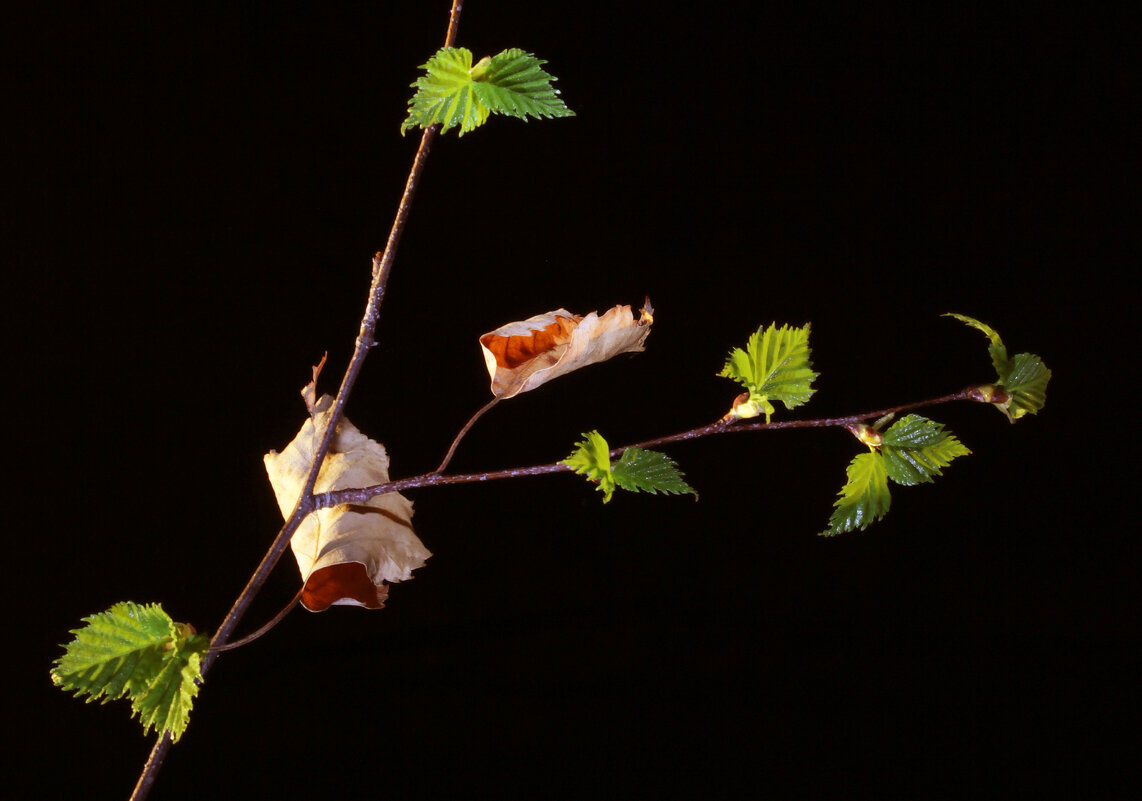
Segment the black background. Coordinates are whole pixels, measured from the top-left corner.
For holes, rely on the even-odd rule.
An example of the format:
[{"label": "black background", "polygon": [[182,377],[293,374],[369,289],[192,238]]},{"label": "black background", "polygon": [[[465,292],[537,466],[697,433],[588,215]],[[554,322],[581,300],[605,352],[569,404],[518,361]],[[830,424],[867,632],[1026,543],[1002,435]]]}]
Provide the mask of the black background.
[{"label": "black background", "polygon": [[[983,336],[938,315],[957,310],[994,324],[1012,349],[1039,352],[1055,373],[1045,411],[1012,427],[992,408],[963,405],[932,411],[974,450],[933,486],[897,490],[886,521],[836,540],[818,538],[857,442],[838,430],[726,436],[670,448],[702,498],[618,495],[607,507],[583,480],[565,475],[413,492],[418,532],[435,556],[378,611],[295,612],[261,642],[219,659],[151,797],[606,797],[1075,796],[1119,785],[1136,756],[1137,568],[1130,399],[1124,400],[1136,350],[1122,236],[1135,149],[1122,146],[1130,82],[1106,19],[982,7],[920,13],[715,2],[672,11],[658,4],[469,2],[458,41],[480,56],[518,45],[545,58],[576,118],[526,123],[500,117],[462,139],[437,138],[398,257],[373,352],[347,410],[351,420],[390,449],[394,478],[432,470],[457,429],[489,396],[477,337],[503,323],[562,306],[580,313],[652,297],[658,315],[646,353],[588,369],[497,407],[466,439],[451,469],[462,472],[556,461],[591,427],[618,445],[710,422],[726,411],[737,386],[716,377],[726,353],[764,322],[812,323],[818,395],[787,418],[853,413],[940,394],[992,377]],[[327,349],[326,391],[345,366],[363,307],[371,254],[382,247],[418,138],[397,135],[417,69],[444,39],[447,3],[385,2],[302,10],[269,5],[49,8],[9,29],[5,72],[12,81],[3,215],[10,427],[8,661],[18,667],[6,717],[18,736],[5,783],[39,797],[126,797],[151,746],[123,704],[87,706],[52,688],[47,669],[78,620],[124,599],[155,602],[206,632],[220,621],[281,523],[260,458],[290,441],[305,413],[297,392]],[[294,594],[297,569],[283,561],[241,627],[251,631]]]}]

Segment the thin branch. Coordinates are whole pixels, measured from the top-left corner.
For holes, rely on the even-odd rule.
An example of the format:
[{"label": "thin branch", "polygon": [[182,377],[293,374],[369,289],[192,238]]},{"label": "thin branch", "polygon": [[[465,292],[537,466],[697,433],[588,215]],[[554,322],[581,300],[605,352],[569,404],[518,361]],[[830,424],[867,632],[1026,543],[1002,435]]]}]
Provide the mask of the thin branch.
[{"label": "thin branch", "polygon": [[440,465],[432,472],[436,474],[442,473],[450,462],[457,448],[459,443],[479,418],[497,404],[500,398],[495,396],[491,401],[481,408],[474,414],[457,434]]},{"label": "thin branch", "polygon": [[[276,565],[303,519],[313,510],[313,489],[322,464],[331,444],[349,395],[370,349],[376,346],[375,332],[380,309],[394,258],[425,163],[438,127],[434,125],[425,129],[415,156],[384,251],[374,257],[369,296],[352,357],[335,399],[326,429],[321,439],[296,506],[212,638],[210,651],[203,657],[199,673],[205,676],[236,626]],[[156,741],[131,796],[131,801],[145,801],[171,745],[171,738],[165,731]],[[454,45],[463,0],[453,0],[444,46]]]},{"label": "thin branch", "polygon": [[449,15],[449,25],[446,34],[446,38],[443,47],[452,47],[455,43],[463,2],[463,0],[454,0]]},{"label": "thin branch", "polygon": [[152,787],[158,772],[161,768],[172,742],[169,732],[164,731],[160,735],[150,753],[131,796],[131,801],[141,801],[146,798]]},{"label": "thin branch", "polygon": [[243,638],[220,645],[211,647],[209,651],[220,652],[234,650],[258,639],[271,630],[279,623],[297,606],[301,599],[306,586],[304,582],[295,595],[288,604],[264,625],[252,633]]},{"label": "thin branch", "polygon": [[648,448],[668,443],[693,439],[711,434],[752,431],[804,428],[842,427],[872,419],[877,419],[884,416],[960,400],[970,400],[971,388],[957,392],[908,404],[904,404],[869,412],[841,417],[772,422],[734,423],[724,423],[720,421],[712,424],[676,434],[636,443],[630,447]]},{"label": "thin branch", "polygon": [[[972,395],[973,387],[961,391],[921,401],[848,416],[773,422],[739,423],[717,422],[678,433],[612,449],[609,453],[613,457],[618,456],[629,447],[646,448],[718,434],[738,433],[750,431],[808,428],[841,427],[910,410],[962,400],[976,400]],[[568,471],[572,469],[561,462],[471,474],[441,475],[441,468],[434,472],[367,487],[326,492],[314,496],[314,510],[345,504],[362,504],[379,495],[432,486],[480,482]]]}]

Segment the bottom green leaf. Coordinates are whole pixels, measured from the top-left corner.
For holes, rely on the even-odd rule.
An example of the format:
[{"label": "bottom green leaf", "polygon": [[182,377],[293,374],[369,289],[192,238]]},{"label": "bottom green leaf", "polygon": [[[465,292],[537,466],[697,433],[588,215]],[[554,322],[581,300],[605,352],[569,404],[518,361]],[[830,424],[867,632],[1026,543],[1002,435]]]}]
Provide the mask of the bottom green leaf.
[{"label": "bottom green leaf", "polygon": [[857,529],[864,529],[871,523],[884,517],[888,512],[891,502],[884,459],[877,451],[856,455],[847,468],[847,482],[840,492],[827,529],[821,532],[821,536],[833,536]]},{"label": "bottom green leaf", "polygon": [[683,475],[673,460],[663,453],[632,447],[626,449],[613,467],[612,474],[617,485],[627,491],[676,494],[690,493],[697,499],[699,494],[684,480]]},{"label": "bottom green leaf", "polygon": [[176,742],[187,726],[193,701],[197,694],[201,657],[209,648],[209,638],[195,633],[191,626],[174,622],[158,604],[142,605],[131,602],[122,602],[101,613],[83,619],[86,625],[71,632],[76,637],[65,646],[65,653],[52,664],[51,679],[61,688],[103,703],[126,696],[131,700],[133,714],[138,714],[145,733],[152,729],[168,732]]}]

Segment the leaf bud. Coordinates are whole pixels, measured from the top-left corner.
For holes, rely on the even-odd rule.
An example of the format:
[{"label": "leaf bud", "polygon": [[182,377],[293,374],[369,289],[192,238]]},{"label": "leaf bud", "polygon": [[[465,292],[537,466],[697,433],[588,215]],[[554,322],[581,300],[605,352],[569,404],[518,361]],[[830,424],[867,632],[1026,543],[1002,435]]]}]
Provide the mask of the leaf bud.
[{"label": "leaf bud", "polygon": [[870,426],[864,423],[848,424],[844,427],[860,441],[871,449],[876,449],[883,443],[883,434],[873,426]]},{"label": "leaf bud", "polygon": [[995,384],[985,384],[967,388],[968,397],[974,401],[999,405],[1006,405],[1010,400],[1010,396],[1002,387]]},{"label": "leaf bud", "polygon": [[747,419],[759,416],[762,410],[759,404],[755,401],[750,400],[750,393],[746,392],[738,395],[734,400],[732,408],[722,419],[723,422],[732,422],[741,419]]}]

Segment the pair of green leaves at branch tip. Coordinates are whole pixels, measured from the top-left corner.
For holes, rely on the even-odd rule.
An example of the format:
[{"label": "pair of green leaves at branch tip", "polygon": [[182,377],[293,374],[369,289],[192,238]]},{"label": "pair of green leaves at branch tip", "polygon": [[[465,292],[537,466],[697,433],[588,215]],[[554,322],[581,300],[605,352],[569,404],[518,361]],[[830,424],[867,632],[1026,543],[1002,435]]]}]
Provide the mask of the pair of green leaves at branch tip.
[{"label": "pair of green leaves at branch tip", "polygon": [[[831,536],[866,527],[887,514],[891,501],[888,479],[904,487],[932,481],[954,458],[971,452],[940,423],[912,413],[882,431],[891,420],[891,415],[871,425],[859,424],[848,428],[870,451],[856,456],[846,469],[846,478],[823,536]],[[798,328],[772,325],[759,328],[750,338],[746,347],[732,350],[719,375],[740,382],[747,391],[738,396],[723,421],[728,424],[764,414],[767,424],[776,410],[775,401],[790,409],[806,403],[815,391],[811,384],[819,374],[812,370],[809,325]],[[606,503],[616,487],[633,491],[695,492],[684,480],[675,463],[663,454],[629,448],[612,469],[609,459],[610,449],[605,439],[594,430],[563,463],[597,483]],[[994,383],[971,388],[971,399],[995,405],[1012,422],[1043,407],[1050,372],[1036,354],[1022,353],[1010,358],[998,333],[984,323],[963,315],[947,314],[983,332],[990,340],[989,352],[997,374]],[[646,464],[636,481],[627,476],[632,467]]]},{"label": "pair of green leaves at branch tip", "polygon": [[[888,481],[907,486],[931,481],[956,457],[969,454],[970,450],[940,424],[922,416],[909,414],[882,432],[891,415],[871,425],[859,424],[848,427],[855,436],[869,447],[869,452],[856,456],[847,467],[846,483],[840,492],[827,528],[821,534],[831,536],[866,527],[887,514],[891,503]],[[989,352],[996,375],[995,382],[970,388],[967,393],[971,399],[992,404],[1013,423],[1027,414],[1036,414],[1043,406],[1051,372],[1037,355],[1023,352],[1010,358],[1001,337],[993,328],[971,317],[953,313],[948,315],[980,331],[989,339]]]},{"label": "pair of green leaves at branch tip", "polygon": [[973,400],[994,404],[1013,423],[1027,414],[1035,414],[1044,406],[1046,389],[1052,373],[1037,355],[1029,353],[1021,353],[1009,358],[1006,347],[998,333],[986,324],[965,315],[950,313],[943,316],[952,317],[982,332],[989,340],[989,354],[997,375],[995,383],[974,387]]},{"label": "pair of green leaves at branch tip", "polygon": [[473,65],[471,52],[464,48],[445,47],[420,66],[427,73],[410,86],[417,90],[409,102],[409,114],[401,126],[401,135],[410,129],[440,124],[442,133],[453,127],[459,127],[460,137],[484,124],[491,114],[503,114],[527,121],[528,117],[549,118],[575,116],[550,83],[556,79],[541,68],[546,62],[520,49],[508,49],[495,56],[483,58]]}]

